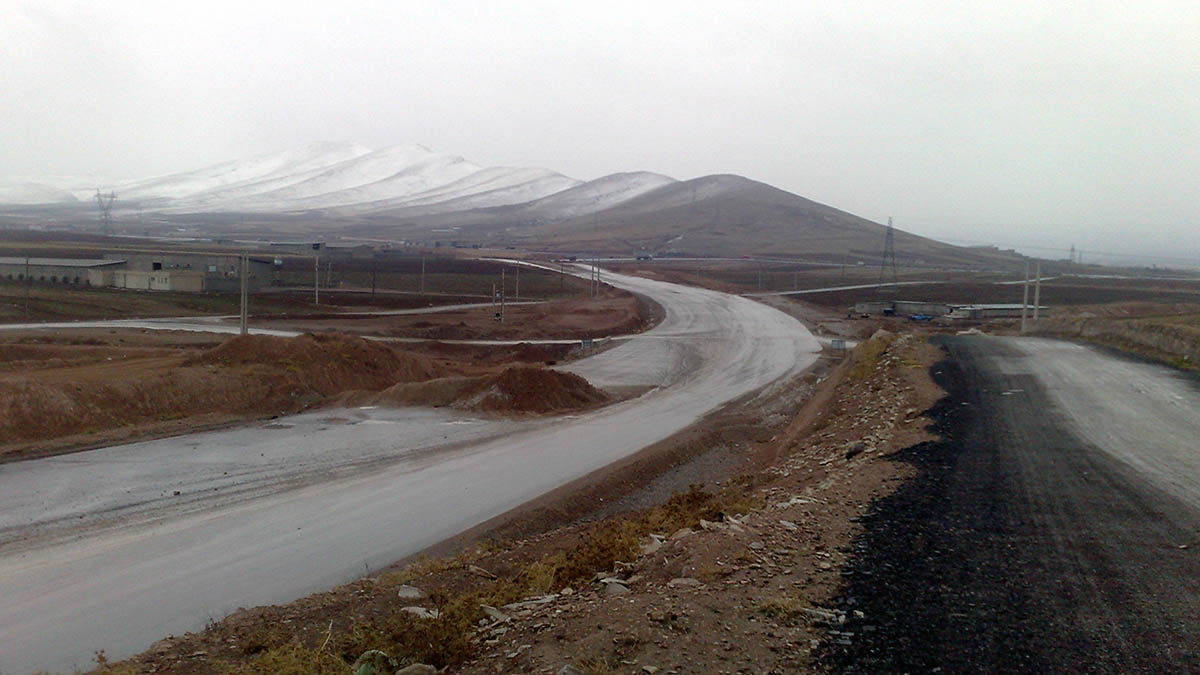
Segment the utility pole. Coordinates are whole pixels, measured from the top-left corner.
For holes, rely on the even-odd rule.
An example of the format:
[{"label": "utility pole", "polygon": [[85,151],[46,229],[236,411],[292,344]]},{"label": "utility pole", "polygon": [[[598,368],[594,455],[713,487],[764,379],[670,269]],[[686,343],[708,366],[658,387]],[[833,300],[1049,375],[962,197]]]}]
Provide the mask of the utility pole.
[{"label": "utility pole", "polygon": [[314,254],[314,305],[319,305],[319,256]]},{"label": "utility pole", "polygon": [[889,216],[885,240],[885,244],[881,264],[879,282],[879,288],[883,287],[886,269],[890,258],[893,275],[893,284],[894,290],[898,291],[898,276],[896,258],[894,248],[894,229],[891,216]]},{"label": "utility pole", "polygon": [[29,313],[30,291],[31,278],[30,273],[30,260],[28,256],[25,257],[25,286],[24,309],[24,315],[28,318]]},{"label": "utility pole", "polygon": [[1022,335],[1027,331],[1027,315],[1029,295],[1029,264],[1027,260],[1025,267],[1025,276],[1022,307],[1021,322],[1021,326],[1020,331]]},{"label": "utility pole", "polygon": [[515,281],[514,300],[519,301],[520,265],[518,264],[515,271]]},{"label": "utility pole", "polygon": [[245,336],[248,334],[248,280],[249,262],[248,255],[242,254],[240,300],[240,335]]},{"label": "utility pole", "polygon": [[506,287],[505,276],[506,268],[502,268],[502,274],[500,288],[500,305],[499,320],[502,324],[504,322],[505,300],[505,295]]},{"label": "utility pole", "polygon": [[565,264],[560,261],[560,294],[565,290]]},{"label": "utility pole", "polygon": [[111,214],[113,203],[116,198],[116,194],[110,191],[109,195],[102,195],[99,189],[96,189],[95,200],[99,209],[102,231],[105,236],[112,234]]},{"label": "utility pole", "polygon": [[332,277],[331,272],[332,262],[332,258],[327,261],[327,268],[326,283],[326,287],[332,289]]},{"label": "utility pole", "polygon": [[1033,314],[1033,321],[1035,330],[1037,326],[1039,317],[1040,295],[1041,267],[1040,261],[1038,262],[1036,268],[1035,288]]},{"label": "utility pole", "polygon": [[422,294],[425,293],[426,286],[425,281],[425,256],[421,256],[421,261],[420,286],[420,291]]}]

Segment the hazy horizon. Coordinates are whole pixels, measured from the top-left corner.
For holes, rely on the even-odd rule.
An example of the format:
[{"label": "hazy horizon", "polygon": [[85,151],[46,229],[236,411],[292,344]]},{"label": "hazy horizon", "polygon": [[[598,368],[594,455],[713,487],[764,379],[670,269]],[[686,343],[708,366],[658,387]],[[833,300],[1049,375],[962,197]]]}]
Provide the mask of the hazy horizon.
[{"label": "hazy horizon", "polygon": [[489,165],[539,165],[585,181],[619,171],[646,170],[684,179],[715,173],[736,173],[879,222],[893,216],[901,229],[953,242],[1127,253],[1200,260],[1200,142],[1199,6],[1169,2],[1106,7],[1020,3],[965,8],[958,3],[746,4],[371,3],[312,7],[283,3],[140,4],[6,1],[0,78],[11,104],[0,110],[1,175],[89,174],[131,178],[179,172],[324,140],[352,140],[375,148],[409,141]]}]

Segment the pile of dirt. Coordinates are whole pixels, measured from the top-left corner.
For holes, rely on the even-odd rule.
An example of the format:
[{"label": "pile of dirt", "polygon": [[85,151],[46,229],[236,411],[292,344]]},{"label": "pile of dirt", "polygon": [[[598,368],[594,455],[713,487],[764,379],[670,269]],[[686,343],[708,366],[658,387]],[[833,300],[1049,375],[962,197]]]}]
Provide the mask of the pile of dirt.
[{"label": "pile of dirt", "polygon": [[117,429],[140,429],[153,434],[152,426],[177,425],[186,418],[206,423],[293,413],[325,403],[346,390],[381,390],[401,382],[420,382],[455,374],[453,367],[358,337],[336,334],[289,337],[250,336],[235,337],[203,353],[187,357],[118,360],[74,368],[66,378],[61,370],[36,370],[0,379],[0,453],[26,451],[25,445],[82,434],[105,434]]},{"label": "pile of dirt", "polygon": [[413,382],[429,380],[446,374],[445,370],[423,356],[399,351],[383,343],[340,333],[321,333],[289,338],[266,336],[238,336],[185,362],[184,366],[244,367],[256,372],[264,370],[285,371],[300,380],[303,385],[325,395],[332,395],[350,388],[378,390],[399,382]]},{"label": "pile of dirt", "polygon": [[523,365],[507,368],[498,375],[486,378],[468,395],[455,402],[457,408],[497,412],[519,412],[544,413],[592,407],[610,400],[608,394],[594,387],[580,376],[544,368]]},{"label": "pile of dirt", "polygon": [[551,413],[595,407],[611,400],[608,394],[594,387],[580,376],[535,366],[517,365],[508,368],[497,374],[474,377],[449,377],[421,382],[401,383],[379,392],[351,392],[339,398],[337,404],[347,406],[379,405],[449,407],[457,409],[496,413]]}]

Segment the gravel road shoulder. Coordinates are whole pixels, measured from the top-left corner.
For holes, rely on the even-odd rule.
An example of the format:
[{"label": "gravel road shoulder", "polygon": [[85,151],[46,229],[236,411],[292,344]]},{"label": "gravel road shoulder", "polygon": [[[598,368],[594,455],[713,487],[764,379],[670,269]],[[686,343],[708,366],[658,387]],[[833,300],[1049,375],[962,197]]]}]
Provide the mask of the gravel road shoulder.
[{"label": "gravel road shoulder", "polygon": [[[933,376],[950,393],[933,411],[940,439],[909,449],[897,456],[920,472],[918,478],[876,504],[865,520],[866,532],[857,541],[840,603],[858,608],[864,616],[847,622],[848,639],[828,643],[825,655],[839,672],[1016,672],[1179,672],[1200,669],[1200,591],[1194,582],[1200,573],[1197,545],[1200,517],[1195,505],[1162,490],[1112,452],[1080,439],[1059,403],[1063,391],[1051,392],[1021,364],[1030,354],[1010,341],[983,337],[945,338],[950,358],[934,367]],[[1109,356],[1095,352],[1095,368],[1103,369]]]}]

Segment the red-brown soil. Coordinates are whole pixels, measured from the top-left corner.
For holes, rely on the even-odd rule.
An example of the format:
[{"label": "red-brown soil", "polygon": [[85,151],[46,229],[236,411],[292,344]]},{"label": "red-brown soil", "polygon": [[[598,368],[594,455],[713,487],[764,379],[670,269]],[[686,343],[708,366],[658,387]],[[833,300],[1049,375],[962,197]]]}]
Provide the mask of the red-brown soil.
[{"label": "red-brown soil", "polygon": [[609,395],[590,385],[583,377],[535,366],[519,365],[506,368],[500,373],[474,377],[463,376],[397,384],[378,392],[349,392],[338,399],[338,404],[349,406],[374,405],[420,405],[497,413],[529,413],[542,414],[594,407],[610,400]]},{"label": "red-brown soil", "polygon": [[[662,504],[596,521],[578,513],[604,513],[605,497],[627,493],[628,470],[591,480],[611,492],[595,494],[586,480],[558,494],[562,507],[549,504],[513,515],[475,536],[524,531],[519,542],[469,544],[457,557],[424,560],[286,605],[239,611],[202,633],[168,638],[126,664],[132,672],[259,672],[290,667],[305,672],[350,673],[349,663],[366,648],[384,648],[402,664],[420,660],[456,673],[540,672],[601,673],[822,672],[818,645],[825,639],[837,640],[840,627],[854,608],[834,605],[859,523],[873,499],[890,493],[913,472],[888,456],[929,438],[922,414],[941,394],[925,370],[941,354],[919,338],[880,336],[831,373],[801,409],[786,389],[736,405],[709,421],[706,433],[691,430],[680,439],[687,445],[700,438],[733,446],[722,451],[757,459],[749,473],[714,488],[686,490]],[[440,619],[418,619],[403,609],[411,604],[442,610]],[[409,599],[396,597],[403,583],[416,586],[423,595]],[[575,523],[552,530],[560,513],[574,514]],[[671,470],[673,460],[661,460],[659,472]],[[670,457],[676,449],[664,445],[657,451]],[[658,480],[639,475],[649,489]],[[485,615],[480,603],[495,607]]]},{"label": "red-brown soil", "polygon": [[602,297],[557,300],[534,304],[506,305],[502,322],[496,318],[496,310],[490,307],[421,314],[382,316],[355,314],[344,316],[328,316],[269,318],[272,328],[311,331],[336,330],[371,336],[447,340],[585,339],[642,332],[654,323],[653,309],[637,297],[623,291],[609,290]]},{"label": "red-brown soil", "polygon": [[422,381],[455,373],[454,369],[420,355],[407,353],[358,337],[334,334],[283,339],[265,336],[234,337],[202,354],[142,355],[57,368],[26,368],[0,376],[0,454],[22,455],[62,437],[103,434],[118,429],[142,428],[151,429],[189,417],[202,424],[291,413],[316,405],[346,389],[382,389],[398,382]]}]

